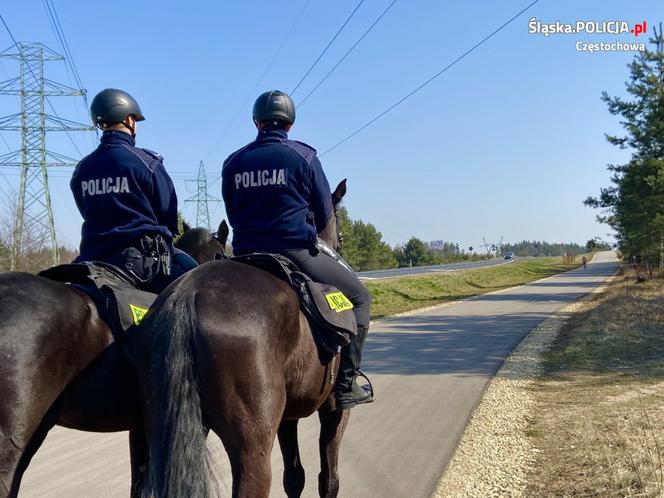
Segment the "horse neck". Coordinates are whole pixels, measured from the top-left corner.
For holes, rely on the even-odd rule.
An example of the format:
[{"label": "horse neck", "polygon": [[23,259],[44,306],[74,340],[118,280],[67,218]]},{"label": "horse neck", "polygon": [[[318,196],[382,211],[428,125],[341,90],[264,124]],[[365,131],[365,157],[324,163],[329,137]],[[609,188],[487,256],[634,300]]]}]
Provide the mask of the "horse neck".
[{"label": "horse neck", "polygon": [[334,215],[333,215],[324,229],[318,233],[318,237],[321,239],[331,247],[334,248],[338,247],[337,221]]}]

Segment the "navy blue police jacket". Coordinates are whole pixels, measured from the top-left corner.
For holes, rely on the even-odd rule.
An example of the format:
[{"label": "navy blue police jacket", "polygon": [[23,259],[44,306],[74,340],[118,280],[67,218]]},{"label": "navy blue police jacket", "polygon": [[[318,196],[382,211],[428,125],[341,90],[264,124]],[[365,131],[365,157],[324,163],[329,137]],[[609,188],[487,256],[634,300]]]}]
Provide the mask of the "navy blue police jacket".
[{"label": "navy blue police jacket", "polygon": [[145,235],[155,236],[160,233],[169,244],[177,230],[177,199],[173,183],[165,170],[162,157],[149,150],[135,147],[135,141],[130,134],[114,130],[104,132],[99,147],[79,162],[73,174],[70,184],[77,206],[84,220],[78,261],[103,260],[126,248],[138,245],[141,237]]},{"label": "navy blue police jacket", "polygon": [[256,140],[230,155],[224,163],[222,171],[222,193],[229,221],[233,229],[233,250],[237,254],[261,251],[276,251],[312,248],[318,232],[325,228],[333,212],[330,188],[315,149],[301,142],[289,140],[286,132],[279,129],[260,130]]}]

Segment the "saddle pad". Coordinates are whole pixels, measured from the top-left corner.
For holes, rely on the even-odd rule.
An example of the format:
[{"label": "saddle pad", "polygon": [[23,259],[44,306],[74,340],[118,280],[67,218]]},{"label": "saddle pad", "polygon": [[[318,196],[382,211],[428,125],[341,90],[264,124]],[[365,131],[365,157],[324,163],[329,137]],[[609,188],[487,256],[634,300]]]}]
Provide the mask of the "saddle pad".
[{"label": "saddle pad", "polygon": [[93,285],[99,289],[104,285],[108,283],[131,286],[133,287],[134,283],[133,279],[117,267],[108,263],[98,262],[85,262],[79,263],[63,264],[51,267],[45,270],[41,271],[38,275],[47,279],[65,283],[85,285]]},{"label": "saddle pad", "polygon": [[133,326],[138,325],[156,298],[156,294],[138,290],[133,285],[133,281],[119,269],[109,264],[97,262],[86,262],[84,263],[59,265],[40,272],[40,276],[56,281],[72,285],[84,292],[91,298],[96,305],[100,315],[110,326],[114,335],[123,334]]}]

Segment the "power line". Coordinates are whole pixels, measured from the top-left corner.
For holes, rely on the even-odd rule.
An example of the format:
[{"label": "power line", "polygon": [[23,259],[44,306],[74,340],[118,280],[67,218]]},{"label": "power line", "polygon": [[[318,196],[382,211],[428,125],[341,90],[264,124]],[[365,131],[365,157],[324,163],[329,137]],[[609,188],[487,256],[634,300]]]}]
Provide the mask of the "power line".
[{"label": "power line", "polygon": [[52,0],[44,0],[48,14],[52,22],[55,29],[55,33],[65,54],[66,61],[71,69],[76,85],[80,88],[84,88],[78,72],[74,59],[72,55],[63,29],[58,15]]},{"label": "power line", "polygon": [[7,175],[0,169],[0,175],[7,184],[9,187],[12,194],[14,194],[16,193],[16,189],[12,183],[7,179]]},{"label": "power line", "polygon": [[373,29],[387,13],[398,0],[393,0],[388,6],[362,35],[348,50],[342,57],[328,72],[314,87],[298,104],[297,107],[300,108],[321,85],[337,68],[359,44]]},{"label": "power line", "polygon": [[[19,45],[8,26],[2,14],[0,14],[0,20],[4,26],[6,30],[20,54],[22,55],[22,50]],[[71,135],[67,129],[64,130],[67,136],[81,158],[83,155],[76,143],[74,141]],[[64,121],[59,115],[48,97],[45,97],[45,100],[48,104],[57,119],[63,122]],[[33,77],[37,78],[32,69],[33,68],[29,68],[30,72],[31,72]]]},{"label": "power line", "polygon": [[[84,88],[80,75],[70,48],[63,28],[53,0],[44,0],[44,2],[50,22],[56,36],[65,54],[65,67],[69,66],[77,88],[82,89]],[[89,105],[87,97],[87,92],[82,94],[84,106],[84,112],[90,121],[89,109]],[[98,130],[95,126],[95,131],[98,137]],[[77,114],[80,120],[80,114],[78,114],[78,105],[77,107]],[[91,140],[94,148],[94,139]]]},{"label": "power line", "polygon": [[293,95],[299,87],[304,81],[314,68],[333,43],[360,7],[364,2],[364,0],[361,0],[332,38],[325,48],[306,72],[294,88],[289,94]]},{"label": "power line", "polygon": [[225,129],[205,156],[207,159],[210,155],[223,140],[231,129],[247,104],[255,94],[256,91],[280,54],[283,48],[293,33],[301,18],[311,1],[312,0],[307,0],[297,16],[290,29],[273,56],[251,91],[238,110],[229,124]]},{"label": "power line", "polygon": [[[74,74],[77,87],[83,90],[84,86],[77,67],[63,28],[53,0],[45,0],[48,9],[49,2],[51,7],[53,15],[50,17],[54,17],[56,26],[61,34],[63,45],[63,50],[65,50],[66,57],[66,61],[70,63],[70,66]],[[89,108],[87,93],[86,91],[83,95],[83,101],[84,99],[86,113],[88,112]],[[95,126],[95,130],[98,134],[98,130]],[[87,118],[90,118],[89,114]]]},{"label": "power line", "polygon": [[11,151],[11,147],[2,133],[0,131],[0,138],[7,148],[10,153]]},{"label": "power line", "polygon": [[398,106],[426,86],[463,59],[510,24],[533,6],[541,0],[535,0],[528,5],[474,45],[430,78],[390,106],[385,110],[365,124],[319,155],[322,156],[330,152],[346,142],[367,128],[382,117]]}]

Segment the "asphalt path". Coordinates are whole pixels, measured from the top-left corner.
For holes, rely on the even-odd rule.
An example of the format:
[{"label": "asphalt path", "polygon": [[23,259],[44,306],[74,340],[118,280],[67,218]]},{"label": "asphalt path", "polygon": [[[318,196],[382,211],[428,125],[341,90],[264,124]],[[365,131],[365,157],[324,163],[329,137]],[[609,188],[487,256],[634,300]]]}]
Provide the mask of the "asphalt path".
[{"label": "asphalt path", "polygon": [[[354,409],[341,450],[341,497],[413,497],[430,497],[462,434],[470,414],[480,399],[488,382],[515,346],[535,327],[557,309],[584,296],[616,271],[616,262],[612,252],[599,253],[586,270],[580,269],[528,284],[401,317],[378,321],[373,324],[365,349],[364,369],[370,374],[377,392],[377,402]],[[20,497],[127,497],[129,488],[129,462],[127,434],[91,434],[56,427],[52,430],[27,471]],[[308,473],[304,496],[317,497],[318,449],[318,424],[315,416],[300,422],[300,441],[303,463]],[[209,443],[214,453],[223,496],[230,496],[230,474],[227,459],[216,437],[211,437]],[[280,456],[276,444],[273,454],[273,496],[282,496]]]},{"label": "asphalt path", "polygon": [[358,277],[369,280],[400,277],[405,276],[417,275],[464,270],[471,269],[494,267],[514,262],[514,260],[505,260],[501,258],[495,258],[490,260],[473,261],[436,265],[413,267],[408,267],[393,269],[357,272]]}]

